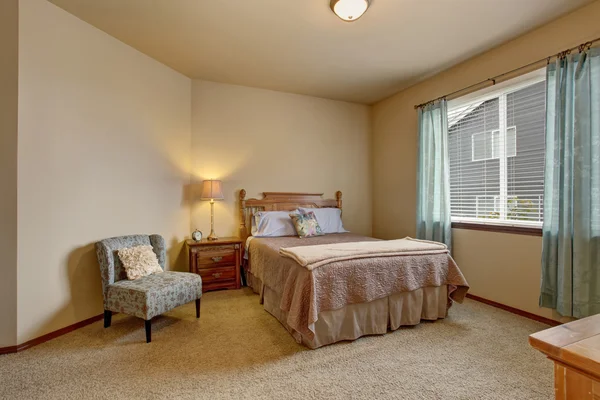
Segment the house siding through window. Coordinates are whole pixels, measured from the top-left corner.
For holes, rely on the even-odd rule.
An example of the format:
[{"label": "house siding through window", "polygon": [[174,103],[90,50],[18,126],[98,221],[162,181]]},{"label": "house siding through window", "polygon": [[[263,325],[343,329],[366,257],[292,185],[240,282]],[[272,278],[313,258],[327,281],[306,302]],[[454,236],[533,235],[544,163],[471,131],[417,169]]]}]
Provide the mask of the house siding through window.
[{"label": "house siding through window", "polygon": [[[483,102],[462,118],[450,124],[449,131],[449,147],[451,202],[452,217],[491,219],[500,219],[501,197],[501,178],[506,181],[506,219],[534,222],[541,222],[543,211],[543,194],[545,123],[545,82],[539,82],[516,91],[505,94],[502,102],[500,96]],[[502,125],[506,131],[506,173],[501,172],[499,144],[499,131]],[[504,113],[500,109],[500,103],[505,104]],[[506,118],[502,124],[500,118]]]}]

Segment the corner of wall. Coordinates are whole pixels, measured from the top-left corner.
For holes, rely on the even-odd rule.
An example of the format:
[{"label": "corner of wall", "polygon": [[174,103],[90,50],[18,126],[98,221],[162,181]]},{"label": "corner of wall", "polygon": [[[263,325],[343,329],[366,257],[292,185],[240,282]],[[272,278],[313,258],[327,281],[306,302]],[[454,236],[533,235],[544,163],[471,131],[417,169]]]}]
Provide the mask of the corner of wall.
[{"label": "corner of wall", "polygon": [[18,34],[19,0],[1,0],[0,5],[0,48],[2,52],[0,59],[0,128],[0,185],[2,192],[0,200],[0,252],[2,259],[0,266],[0,342],[0,348],[15,346],[17,341],[17,189],[18,113]]}]

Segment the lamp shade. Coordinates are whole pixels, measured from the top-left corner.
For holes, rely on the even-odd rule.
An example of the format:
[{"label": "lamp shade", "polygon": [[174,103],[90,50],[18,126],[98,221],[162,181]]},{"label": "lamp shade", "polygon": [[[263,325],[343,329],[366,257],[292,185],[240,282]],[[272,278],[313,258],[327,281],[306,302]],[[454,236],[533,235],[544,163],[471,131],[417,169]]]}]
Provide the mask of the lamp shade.
[{"label": "lamp shade", "polygon": [[218,180],[203,180],[202,187],[201,200],[223,200],[224,198],[222,188],[222,181]]},{"label": "lamp shade", "polygon": [[370,4],[370,0],[330,0],[330,6],[334,13],[341,19],[345,21],[350,22],[354,21],[361,17],[367,10]]}]

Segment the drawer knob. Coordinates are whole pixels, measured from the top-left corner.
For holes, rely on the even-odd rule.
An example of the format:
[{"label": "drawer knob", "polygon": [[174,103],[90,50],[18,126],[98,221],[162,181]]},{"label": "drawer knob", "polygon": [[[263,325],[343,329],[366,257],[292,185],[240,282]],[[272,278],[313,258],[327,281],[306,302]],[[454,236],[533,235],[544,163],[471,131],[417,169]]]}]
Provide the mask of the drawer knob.
[{"label": "drawer knob", "polygon": [[217,257],[212,257],[212,259],[214,262],[218,262],[222,260],[224,258],[221,256],[215,256]]},{"label": "drawer knob", "polygon": [[213,273],[212,276],[216,278],[220,278],[222,274],[223,273]]}]

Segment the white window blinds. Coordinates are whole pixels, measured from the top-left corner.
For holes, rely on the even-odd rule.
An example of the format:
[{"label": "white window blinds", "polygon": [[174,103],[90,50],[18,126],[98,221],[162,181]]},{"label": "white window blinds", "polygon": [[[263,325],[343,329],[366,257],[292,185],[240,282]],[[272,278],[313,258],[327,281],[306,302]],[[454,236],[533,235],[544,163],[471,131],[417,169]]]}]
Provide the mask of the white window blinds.
[{"label": "white window blinds", "polygon": [[450,101],[448,115],[451,206],[452,221],[459,221],[531,226],[541,225],[543,214],[545,139],[545,84],[543,76],[538,73],[532,78],[513,83],[505,82],[502,88],[470,95],[468,99],[459,99]]}]

